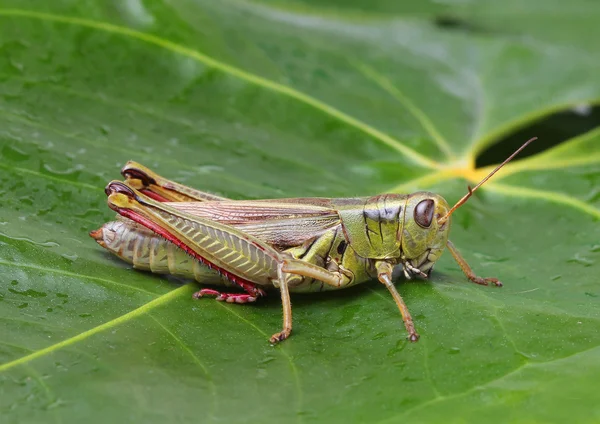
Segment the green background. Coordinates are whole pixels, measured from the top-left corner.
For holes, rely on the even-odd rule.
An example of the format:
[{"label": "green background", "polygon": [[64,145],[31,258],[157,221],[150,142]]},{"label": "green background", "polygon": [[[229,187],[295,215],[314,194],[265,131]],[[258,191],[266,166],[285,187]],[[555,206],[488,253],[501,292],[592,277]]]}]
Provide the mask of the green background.
[{"label": "green background", "polygon": [[375,282],[340,292],[294,297],[294,337],[277,347],[270,346],[267,338],[281,327],[279,296],[246,307],[190,298],[198,286],[136,271],[105,253],[86,233],[112,218],[102,189],[128,159],[139,161],[166,176],[197,188],[240,199],[309,196],[341,197],[429,189],[455,202],[486,170],[474,169],[475,157],[507,135],[557,111],[598,103],[600,3],[582,0],[442,2],[307,0],[238,1],[193,0],[0,0],[0,412],[2,422],[356,422],[599,422],[600,336],[600,130],[595,129],[510,165],[454,216],[451,238],[479,274],[501,278],[502,290],[468,283],[448,253],[442,257],[430,281],[397,282],[414,319],[422,340],[409,344],[399,314],[386,289]]}]

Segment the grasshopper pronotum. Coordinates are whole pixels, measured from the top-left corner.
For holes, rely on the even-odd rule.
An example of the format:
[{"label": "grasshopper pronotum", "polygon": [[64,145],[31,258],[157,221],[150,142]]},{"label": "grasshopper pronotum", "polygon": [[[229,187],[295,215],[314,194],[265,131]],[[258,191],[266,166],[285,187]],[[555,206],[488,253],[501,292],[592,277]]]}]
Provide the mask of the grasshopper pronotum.
[{"label": "grasshopper pronotum", "polygon": [[417,276],[428,278],[436,262],[446,246],[469,280],[482,285],[503,285],[495,278],[481,278],[476,275],[448,238],[451,215],[484,183],[534,139],[528,141],[472,189],[451,208],[441,196],[426,191],[409,194],[386,194],[363,198],[302,198],[244,201],[231,200],[200,191],[168,180],[134,162],[128,162],[122,170],[126,182],[112,181],[106,186],[109,207],[123,217],[89,233],[99,244],[137,268],[158,273],[168,273],[195,279],[201,283],[233,285],[242,288],[246,293],[228,293],[206,288],[195,293],[193,297],[214,296],[218,300],[236,303],[253,302],[266,294],[263,288],[276,288],[280,290],[283,307],[283,330],[271,336],[270,343],[277,343],[290,336],[292,329],[292,316],[290,292],[312,292],[345,288],[376,278],[390,291],[400,311],[411,341],[419,338],[406,305],[392,282],[392,271],[398,265],[408,279]]}]

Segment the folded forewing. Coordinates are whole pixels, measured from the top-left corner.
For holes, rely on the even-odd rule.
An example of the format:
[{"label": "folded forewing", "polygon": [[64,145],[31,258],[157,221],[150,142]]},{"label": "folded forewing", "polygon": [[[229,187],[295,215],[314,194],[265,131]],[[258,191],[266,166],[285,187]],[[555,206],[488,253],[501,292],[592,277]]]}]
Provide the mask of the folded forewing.
[{"label": "folded forewing", "polygon": [[297,246],[310,239],[320,235],[340,225],[340,218],[336,210],[332,208],[328,199],[316,198],[301,198],[297,199],[286,199],[243,201],[193,202],[181,202],[167,203],[172,207],[192,215],[233,226],[266,242],[281,248]]}]

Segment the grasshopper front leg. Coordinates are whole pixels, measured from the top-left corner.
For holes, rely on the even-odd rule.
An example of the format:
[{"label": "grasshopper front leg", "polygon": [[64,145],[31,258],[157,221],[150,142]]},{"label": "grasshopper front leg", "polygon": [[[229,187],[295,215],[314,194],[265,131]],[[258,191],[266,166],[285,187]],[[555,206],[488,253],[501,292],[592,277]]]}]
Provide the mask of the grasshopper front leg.
[{"label": "grasshopper front leg", "polygon": [[450,252],[462,270],[469,280],[477,284],[484,285],[489,285],[490,283],[498,287],[502,287],[503,284],[496,278],[486,278],[478,277],[473,271],[466,261],[462,256],[458,250],[450,240],[447,241],[447,246]]},{"label": "grasshopper front leg", "polygon": [[122,182],[112,181],[106,188],[109,207],[124,216],[144,226],[178,246],[197,260],[220,273],[243,288],[249,287],[273,285],[280,289],[283,306],[283,330],[270,338],[273,343],[283,340],[291,335],[291,304],[289,296],[288,281],[292,274],[314,278],[339,288],[346,283],[348,277],[338,272],[332,272],[316,265],[299,260],[277,250],[260,239],[227,225],[185,213],[148,197]]}]

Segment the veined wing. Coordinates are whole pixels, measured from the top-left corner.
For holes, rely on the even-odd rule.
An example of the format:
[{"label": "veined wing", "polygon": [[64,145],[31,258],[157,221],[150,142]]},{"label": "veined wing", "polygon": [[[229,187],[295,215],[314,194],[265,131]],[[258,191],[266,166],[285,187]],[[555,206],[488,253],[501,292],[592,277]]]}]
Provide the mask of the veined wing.
[{"label": "veined wing", "polygon": [[327,198],[297,198],[291,199],[257,200],[201,202],[168,202],[169,206],[192,215],[233,226],[270,244],[282,248],[297,246],[310,239],[336,227],[341,224],[340,216]]}]

